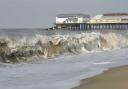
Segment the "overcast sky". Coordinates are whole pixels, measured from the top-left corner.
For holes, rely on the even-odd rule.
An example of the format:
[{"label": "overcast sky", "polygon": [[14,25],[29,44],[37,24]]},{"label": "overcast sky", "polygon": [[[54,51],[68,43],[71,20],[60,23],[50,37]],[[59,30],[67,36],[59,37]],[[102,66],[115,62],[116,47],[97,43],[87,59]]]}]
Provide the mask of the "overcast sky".
[{"label": "overcast sky", "polygon": [[39,27],[43,28],[53,26],[51,25],[55,22],[55,18],[56,14],[65,13],[82,13],[89,14],[92,16],[93,16],[100,13],[113,12],[128,12],[128,0],[0,0],[0,28],[33,28]]}]

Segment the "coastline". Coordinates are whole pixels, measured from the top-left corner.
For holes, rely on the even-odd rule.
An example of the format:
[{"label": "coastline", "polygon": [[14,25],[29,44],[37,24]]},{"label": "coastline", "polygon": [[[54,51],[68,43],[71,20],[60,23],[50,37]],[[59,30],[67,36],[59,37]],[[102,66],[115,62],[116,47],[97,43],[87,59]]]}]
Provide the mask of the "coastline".
[{"label": "coastline", "polygon": [[79,86],[72,88],[73,89],[128,89],[128,64],[127,66],[123,66],[115,68],[109,69],[111,70],[106,71],[103,73],[99,75],[97,75],[93,77],[85,79],[82,80]]}]

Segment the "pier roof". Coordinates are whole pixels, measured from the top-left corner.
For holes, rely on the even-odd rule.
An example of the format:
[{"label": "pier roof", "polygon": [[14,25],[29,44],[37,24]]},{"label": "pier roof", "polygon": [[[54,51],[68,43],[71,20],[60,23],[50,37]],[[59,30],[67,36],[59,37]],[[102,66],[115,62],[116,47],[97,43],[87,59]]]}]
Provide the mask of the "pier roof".
[{"label": "pier roof", "polygon": [[58,14],[57,17],[60,18],[65,18],[78,16],[79,17],[90,18],[90,16],[82,13],[74,13],[70,14]]},{"label": "pier roof", "polygon": [[105,13],[107,14],[102,14],[94,16],[92,19],[124,19],[122,18],[128,19],[128,13]]},{"label": "pier roof", "polygon": [[103,16],[128,16],[128,13],[104,13]]}]

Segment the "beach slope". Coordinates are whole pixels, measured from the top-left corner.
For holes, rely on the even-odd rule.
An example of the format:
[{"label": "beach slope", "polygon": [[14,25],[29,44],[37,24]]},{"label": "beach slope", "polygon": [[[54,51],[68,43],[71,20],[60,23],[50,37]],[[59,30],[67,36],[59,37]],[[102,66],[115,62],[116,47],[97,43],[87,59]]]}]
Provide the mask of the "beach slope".
[{"label": "beach slope", "polygon": [[128,66],[124,66],[122,67],[114,68],[107,71],[100,75],[95,76],[91,78],[86,79],[81,81],[81,85],[77,87],[73,88],[74,89],[128,89]]}]

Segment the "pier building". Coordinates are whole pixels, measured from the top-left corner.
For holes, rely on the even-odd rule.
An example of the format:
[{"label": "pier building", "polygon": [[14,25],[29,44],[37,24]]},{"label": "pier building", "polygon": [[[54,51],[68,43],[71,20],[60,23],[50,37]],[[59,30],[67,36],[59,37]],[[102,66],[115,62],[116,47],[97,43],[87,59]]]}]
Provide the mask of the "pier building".
[{"label": "pier building", "polygon": [[89,23],[90,17],[91,16],[80,13],[76,13],[78,14],[58,14],[56,17],[56,23],[55,24],[57,29],[67,29],[71,30],[80,29],[84,29],[82,30],[86,29],[87,25],[86,27],[87,23],[88,21]]},{"label": "pier building", "polygon": [[118,29],[116,30],[121,29],[128,29],[128,13],[107,13],[105,14],[97,15],[90,19],[89,23],[91,27],[91,29]]},{"label": "pier building", "polygon": [[115,30],[122,29],[128,29],[128,13],[108,13],[97,15],[91,18],[89,17],[91,16],[83,14],[79,13],[81,14],[60,14],[56,16],[56,21],[55,25],[56,29],[75,30],[95,30],[95,29],[99,30],[102,29],[100,30],[107,29],[117,29]]}]

